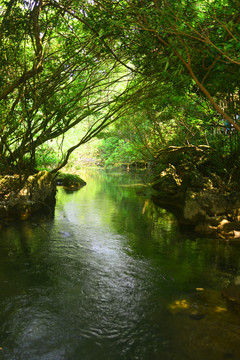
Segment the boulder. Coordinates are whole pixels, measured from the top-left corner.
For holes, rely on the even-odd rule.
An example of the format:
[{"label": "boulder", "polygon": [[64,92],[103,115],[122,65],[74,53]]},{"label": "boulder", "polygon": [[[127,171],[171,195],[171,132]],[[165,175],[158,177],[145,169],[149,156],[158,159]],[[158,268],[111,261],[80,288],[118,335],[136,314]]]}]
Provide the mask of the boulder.
[{"label": "boulder", "polygon": [[57,178],[57,185],[60,186],[61,186],[68,191],[73,191],[78,190],[87,184],[86,183],[86,182],[77,175],[72,174],[58,173]]},{"label": "boulder", "polygon": [[43,212],[52,215],[55,204],[56,185],[54,177],[52,174],[46,171],[41,171],[25,178],[19,175],[8,175],[0,177],[0,215],[1,219],[26,219],[36,212],[45,211]]},{"label": "boulder", "polygon": [[226,189],[222,189],[216,186],[214,177],[212,178],[204,176],[195,168],[169,165],[167,169],[162,171],[152,186],[154,190],[152,197],[155,203],[159,206],[165,208],[170,211],[176,216],[180,226],[191,227],[197,233],[204,235],[208,235],[221,238],[240,238],[240,191],[230,191]]}]

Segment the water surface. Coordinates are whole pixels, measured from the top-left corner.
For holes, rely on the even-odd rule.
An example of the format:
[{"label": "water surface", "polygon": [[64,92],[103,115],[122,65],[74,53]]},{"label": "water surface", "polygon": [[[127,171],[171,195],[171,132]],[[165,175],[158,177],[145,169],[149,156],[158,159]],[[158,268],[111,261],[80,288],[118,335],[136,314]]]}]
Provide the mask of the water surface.
[{"label": "water surface", "polygon": [[164,210],[155,207],[147,196],[142,196],[138,188],[139,176],[125,173],[86,170],[82,175],[88,185],[77,192],[69,193],[62,189],[58,191],[55,215],[53,219],[33,220],[15,224],[0,231],[0,348],[0,360],[129,360],[133,359],[152,360],[189,360],[240,359],[240,317],[230,311],[221,295],[221,289],[240,274],[240,244],[210,239],[190,239],[180,234],[174,217]]}]

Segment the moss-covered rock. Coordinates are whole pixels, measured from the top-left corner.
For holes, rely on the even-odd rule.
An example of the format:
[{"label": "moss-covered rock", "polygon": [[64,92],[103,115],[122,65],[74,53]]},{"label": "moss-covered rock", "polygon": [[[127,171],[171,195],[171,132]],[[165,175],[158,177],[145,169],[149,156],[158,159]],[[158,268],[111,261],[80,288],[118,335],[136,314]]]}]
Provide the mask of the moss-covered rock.
[{"label": "moss-covered rock", "polygon": [[78,190],[87,184],[86,183],[86,182],[77,175],[61,173],[60,172],[57,176],[57,185],[60,186],[64,187],[65,189],[75,191],[73,190]]},{"label": "moss-covered rock", "polygon": [[161,172],[152,186],[154,190],[153,199],[156,204],[173,212],[177,218],[180,225],[191,227],[191,229],[200,234],[223,238],[240,238],[240,190],[236,191],[236,185],[234,190],[224,182],[219,180],[215,174],[207,176],[199,171],[196,167],[190,165],[185,167],[181,164],[178,166],[170,164],[165,170]]},{"label": "moss-covered rock", "polygon": [[37,212],[43,211],[48,214],[52,214],[55,203],[56,185],[54,177],[52,174],[46,171],[41,171],[33,175],[28,176],[20,175],[10,175],[0,176],[0,219],[21,219],[23,220],[28,218],[33,214]]}]

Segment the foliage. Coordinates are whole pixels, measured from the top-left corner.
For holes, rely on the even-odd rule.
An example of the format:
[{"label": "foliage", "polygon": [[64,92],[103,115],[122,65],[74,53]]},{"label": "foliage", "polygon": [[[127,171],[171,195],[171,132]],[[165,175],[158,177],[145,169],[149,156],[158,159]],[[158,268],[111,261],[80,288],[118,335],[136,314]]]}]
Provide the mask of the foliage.
[{"label": "foliage", "polygon": [[56,171],[66,164],[73,151],[93,138],[102,137],[99,152],[105,164],[142,160],[155,161],[162,148],[170,146],[209,145],[221,153],[236,154],[239,150],[239,141],[235,133],[225,134],[225,122],[240,131],[238,120],[240,113],[239,83],[240,67],[239,53],[240,33],[239,2],[235,0],[192,1],[130,0],[126,1],[98,0],[37,1],[11,0],[1,4],[0,42],[2,49],[0,56],[0,161],[1,171],[10,172],[33,171],[34,167],[54,164]]},{"label": "foliage", "polygon": [[[79,123],[84,123],[85,132],[71,148],[67,150],[63,157],[62,163],[58,168],[65,165],[72,151],[89,140],[123,113],[128,106],[129,98],[138,86],[133,90],[129,82],[129,74],[121,65],[114,61],[106,54],[101,54],[101,45],[97,46],[97,35],[88,32],[84,25],[84,13],[80,12],[77,19],[65,8],[61,2],[57,3],[38,1],[32,3],[23,1],[10,1],[2,6],[3,19],[1,25],[1,35],[0,39],[3,50],[0,57],[0,80],[1,86],[0,97],[1,131],[0,140],[1,162],[6,171],[28,169],[34,168],[37,149],[47,142],[64,134]],[[88,1],[81,1],[83,7]]]},{"label": "foliage", "polygon": [[126,141],[117,137],[111,136],[111,137],[104,139],[104,140],[99,149],[101,158],[105,165],[107,166],[111,164],[122,163],[128,163],[134,161],[139,158],[139,156],[134,147],[129,141]]},{"label": "foliage", "polygon": [[204,144],[213,148],[222,153],[233,153],[233,151],[238,151],[239,147],[237,132],[232,131],[230,134],[226,134],[224,126],[215,115],[204,98],[199,98],[195,93],[187,92],[184,94],[178,94],[173,87],[160,85],[144,96],[137,104],[134,104],[128,115],[122,118],[101,135],[104,139],[103,143],[100,147],[100,154],[106,166],[118,162],[128,162],[142,160],[146,160],[151,163],[157,163],[159,151],[165,147],[173,145],[178,146],[199,145]]},{"label": "foliage", "polygon": [[97,30],[104,27],[104,33],[111,44],[112,39],[124,39],[114,47],[114,55],[120,57],[123,51],[129,56],[129,61],[133,62],[135,71],[149,81],[157,81],[163,83],[171,82],[177,90],[181,92],[190,88],[198,95],[204,95],[213,108],[220,116],[228,121],[240,132],[240,128],[236,120],[236,116],[239,111],[239,86],[238,82],[240,65],[239,56],[240,30],[238,8],[239,10],[239,1],[229,0],[223,1],[215,0],[210,2],[202,1],[149,1],[145,0],[139,1],[134,0],[117,2],[106,0],[103,5],[101,1],[94,1],[92,13],[95,17],[95,22],[90,24]]}]

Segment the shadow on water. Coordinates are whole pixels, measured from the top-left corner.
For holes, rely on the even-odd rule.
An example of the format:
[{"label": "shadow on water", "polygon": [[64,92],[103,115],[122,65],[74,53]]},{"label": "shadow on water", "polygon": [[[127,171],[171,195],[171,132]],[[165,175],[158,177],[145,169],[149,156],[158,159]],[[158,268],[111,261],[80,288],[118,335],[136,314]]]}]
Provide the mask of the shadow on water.
[{"label": "shadow on water", "polygon": [[81,176],[87,181],[87,186],[76,192],[67,193],[62,189],[58,190],[55,217],[44,221],[18,223],[0,231],[0,278],[1,282],[0,303],[0,360],[88,360],[102,359],[183,360],[238,359],[240,355],[240,318],[228,310],[220,290],[240,274],[240,244],[208,239],[192,239],[181,237],[174,216],[162,209],[156,208],[147,196],[137,195],[140,182],[137,174],[86,170]]}]

